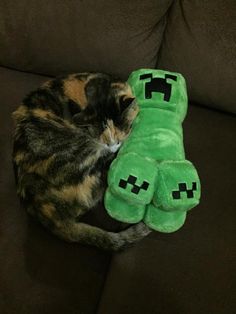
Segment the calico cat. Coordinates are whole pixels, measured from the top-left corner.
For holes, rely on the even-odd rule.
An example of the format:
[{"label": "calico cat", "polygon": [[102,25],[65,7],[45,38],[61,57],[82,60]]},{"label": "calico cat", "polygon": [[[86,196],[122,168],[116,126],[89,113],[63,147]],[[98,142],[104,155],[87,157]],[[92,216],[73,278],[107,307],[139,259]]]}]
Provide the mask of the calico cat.
[{"label": "calico cat", "polygon": [[142,223],[137,224],[117,233],[111,232],[80,222],[80,218],[103,198],[106,186],[106,176],[109,166],[122,142],[129,134],[133,120],[138,113],[138,109],[128,84],[112,78],[108,75],[99,73],[80,73],[53,79],[45,83],[26,97],[13,115],[16,126],[14,136],[13,160],[18,194],[24,207],[46,227],[56,235],[65,240],[94,246],[108,250],[118,250],[139,240],[150,233],[150,229]]}]

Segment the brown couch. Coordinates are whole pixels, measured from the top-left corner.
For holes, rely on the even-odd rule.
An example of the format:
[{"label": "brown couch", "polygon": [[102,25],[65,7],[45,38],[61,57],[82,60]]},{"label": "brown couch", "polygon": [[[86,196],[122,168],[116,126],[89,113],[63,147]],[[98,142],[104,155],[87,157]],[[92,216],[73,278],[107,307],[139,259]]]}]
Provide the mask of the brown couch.
[{"label": "brown couch", "polygon": [[[46,1],[32,0],[0,0],[0,127],[1,136],[0,157],[0,314],[95,314],[232,314],[235,310],[235,232],[236,204],[235,200],[236,148],[236,120],[234,114],[236,110],[236,4],[235,0],[182,1],[162,0],[111,1],[97,0],[50,0]],[[126,79],[131,70],[143,67],[157,67],[181,72],[187,80],[190,103],[188,115],[184,124],[186,155],[197,166],[202,182],[202,203],[190,213],[184,228],[173,234],[153,233],[134,247],[121,253],[112,254],[75,244],[67,244],[54,237],[29,218],[20,206],[16,195],[11,160],[12,138],[11,112],[20,104],[22,97],[50,76],[87,70],[108,72]],[[85,221],[117,231],[121,226],[108,217],[101,205],[85,217]]]}]

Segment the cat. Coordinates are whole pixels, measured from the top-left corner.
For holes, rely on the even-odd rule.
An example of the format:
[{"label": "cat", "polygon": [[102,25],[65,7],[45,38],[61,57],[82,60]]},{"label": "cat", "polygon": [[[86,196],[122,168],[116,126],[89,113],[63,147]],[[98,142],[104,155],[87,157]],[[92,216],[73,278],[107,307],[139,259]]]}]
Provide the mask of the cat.
[{"label": "cat", "polygon": [[152,231],[142,222],[132,225],[125,230],[115,233],[81,222],[80,218],[103,199],[106,186],[106,177],[109,166],[121,144],[129,134],[131,130],[132,123],[138,112],[138,107],[128,84],[103,73],[77,73],[51,79],[25,97],[22,103],[13,114],[15,124],[13,154],[13,162],[18,196],[28,213],[32,215],[54,234],[63,239],[70,242],[77,242],[87,245],[91,245],[101,249],[115,251],[120,250],[141,239]]}]

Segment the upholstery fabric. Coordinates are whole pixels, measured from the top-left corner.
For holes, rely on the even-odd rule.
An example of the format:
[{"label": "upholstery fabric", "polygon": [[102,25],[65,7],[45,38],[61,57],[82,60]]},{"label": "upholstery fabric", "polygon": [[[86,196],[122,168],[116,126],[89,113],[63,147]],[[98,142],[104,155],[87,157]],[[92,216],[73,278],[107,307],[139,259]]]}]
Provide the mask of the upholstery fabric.
[{"label": "upholstery fabric", "polygon": [[[191,0],[123,0],[117,1],[93,0],[50,0],[46,1],[32,0],[0,0],[0,77],[0,314],[7,314],[121,314],[232,314],[235,308],[235,275],[236,270],[235,239],[235,218],[236,128],[236,116],[219,111],[236,112],[235,100],[236,46],[236,0],[203,1]],[[153,233],[132,248],[117,254],[111,254],[77,244],[69,244],[57,239],[26,215],[16,196],[11,160],[13,126],[10,114],[20,103],[23,96],[36,87],[49,76],[82,71],[96,71],[107,72],[126,79],[131,71],[142,67],[161,68],[182,73],[186,78],[190,99],[196,103],[190,107],[184,126],[186,157],[193,162],[199,173],[202,184],[202,197],[200,205],[191,211],[183,228],[174,234]],[[124,226],[109,218],[101,204],[84,217],[84,221],[111,230],[118,230]]]},{"label": "upholstery fabric", "polygon": [[186,79],[189,92],[189,96],[192,101],[212,107],[236,113],[236,88],[235,84],[236,72],[236,0],[213,0],[203,1],[193,0],[189,1],[185,0],[176,0],[173,4],[169,13],[167,26],[158,62],[158,67],[182,73]]},{"label": "upholstery fabric", "polygon": [[236,118],[232,116],[197,107],[190,106],[188,114],[184,124],[186,151],[187,158],[193,161],[199,172],[202,184],[202,197],[200,205],[189,212],[184,226],[177,232],[169,235],[155,232],[134,247],[113,257],[100,304],[98,314],[108,313],[117,314],[141,314],[145,313],[160,314],[204,314],[211,313],[224,314],[233,313],[235,302],[235,280],[234,276],[236,268],[235,241],[236,202],[234,196],[235,190],[234,175],[236,171],[235,157],[236,151],[236,143],[234,139],[236,132]]},{"label": "upholstery fabric", "polygon": [[106,72],[126,78],[132,70],[142,67],[154,67],[166,22],[165,15],[171,3],[171,0],[144,0],[129,1],[123,0],[119,1],[113,0],[108,1],[102,0],[67,0],[63,1],[51,0],[47,1],[31,0],[16,1],[12,0],[0,0],[0,65],[6,66],[25,71],[51,75],[87,71],[97,71]]}]

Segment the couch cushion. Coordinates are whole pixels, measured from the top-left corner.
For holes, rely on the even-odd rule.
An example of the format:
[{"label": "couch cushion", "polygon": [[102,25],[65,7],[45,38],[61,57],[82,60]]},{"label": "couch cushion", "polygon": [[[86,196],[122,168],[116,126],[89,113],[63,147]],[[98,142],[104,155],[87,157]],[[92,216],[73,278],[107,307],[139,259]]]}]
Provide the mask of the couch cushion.
[{"label": "couch cushion", "polygon": [[38,86],[46,77],[22,73],[0,68],[0,159],[1,163],[0,178],[0,304],[0,314],[49,314],[56,313],[60,314],[69,313],[94,313],[99,300],[110,259],[110,254],[91,248],[68,244],[59,240],[45,231],[42,227],[27,217],[25,211],[19,206],[19,202],[16,196],[11,160],[12,140],[12,123],[10,115],[25,94]]},{"label": "couch cushion", "polygon": [[90,0],[84,1],[71,0],[63,1],[52,0],[44,2],[37,0],[24,0],[18,1],[8,0],[0,2],[0,40],[1,44],[0,59],[0,65],[16,68],[21,70],[53,75],[72,72],[91,71],[100,71],[127,77],[132,70],[141,67],[153,67],[156,62],[157,53],[160,45],[165,24],[165,14],[172,1],[168,0],[140,0],[132,1],[100,0],[94,1]]},{"label": "couch cushion", "polygon": [[235,161],[236,149],[236,119],[232,116],[197,107],[191,107],[184,126],[187,157],[194,162],[198,170],[202,183],[202,197],[200,205],[192,210],[188,215],[186,222],[182,229],[172,234],[153,233],[133,248],[115,256],[112,261],[98,313],[127,314],[159,313],[172,314],[190,314],[211,313],[224,314],[233,313],[235,308],[235,267],[236,263],[235,248],[236,243],[235,232],[236,211],[235,188],[235,181],[236,165]]},{"label": "couch cushion", "polygon": [[236,61],[236,1],[234,0],[182,1],[179,0],[174,2],[170,12],[161,51],[160,57],[158,63],[158,67],[181,72],[187,79],[190,97],[193,101],[213,107],[236,113],[236,90],[235,85]]}]

